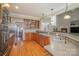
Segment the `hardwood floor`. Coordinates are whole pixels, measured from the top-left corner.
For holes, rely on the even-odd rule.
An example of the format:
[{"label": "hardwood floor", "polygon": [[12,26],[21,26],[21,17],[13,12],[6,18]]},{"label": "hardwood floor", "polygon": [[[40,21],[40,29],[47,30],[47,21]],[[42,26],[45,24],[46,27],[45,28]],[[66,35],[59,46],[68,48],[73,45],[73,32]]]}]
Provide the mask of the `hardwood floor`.
[{"label": "hardwood floor", "polygon": [[47,52],[44,48],[39,45],[39,44],[32,40],[26,40],[24,41],[18,42],[18,44],[14,45],[13,46],[13,47],[9,55],[10,56],[50,56],[51,54]]}]

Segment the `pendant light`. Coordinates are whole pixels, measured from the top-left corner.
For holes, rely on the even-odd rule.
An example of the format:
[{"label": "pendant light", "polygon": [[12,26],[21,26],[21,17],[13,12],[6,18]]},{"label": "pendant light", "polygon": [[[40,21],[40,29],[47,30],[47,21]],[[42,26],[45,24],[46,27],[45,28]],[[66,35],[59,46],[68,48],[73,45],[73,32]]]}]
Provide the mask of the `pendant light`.
[{"label": "pendant light", "polygon": [[66,5],[65,14],[64,19],[70,19],[71,17],[68,13],[67,15],[68,7],[68,3],[66,3]]},{"label": "pendant light", "polygon": [[46,18],[44,17],[45,15],[46,14],[42,13],[42,19]]},{"label": "pendant light", "polygon": [[[53,9],[51,9],[51,17],[52,19],[53,15]],[[51,23],[53,26],[53,20],[51,19]]]}]

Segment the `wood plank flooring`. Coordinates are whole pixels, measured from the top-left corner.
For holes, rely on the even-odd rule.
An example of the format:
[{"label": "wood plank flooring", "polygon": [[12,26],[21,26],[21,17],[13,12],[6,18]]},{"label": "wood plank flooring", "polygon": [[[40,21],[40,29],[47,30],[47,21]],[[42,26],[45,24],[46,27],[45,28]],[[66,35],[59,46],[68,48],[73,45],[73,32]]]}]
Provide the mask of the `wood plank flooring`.
[{"label": "wood plank flooring", "polygon": [[39,44],[32,40],[27,40],[20,42],[16,45],[13,45],[13,47],[9,55],[10,56],[50,56],[51,54],[47,52],[44,48],[39,45]]}]

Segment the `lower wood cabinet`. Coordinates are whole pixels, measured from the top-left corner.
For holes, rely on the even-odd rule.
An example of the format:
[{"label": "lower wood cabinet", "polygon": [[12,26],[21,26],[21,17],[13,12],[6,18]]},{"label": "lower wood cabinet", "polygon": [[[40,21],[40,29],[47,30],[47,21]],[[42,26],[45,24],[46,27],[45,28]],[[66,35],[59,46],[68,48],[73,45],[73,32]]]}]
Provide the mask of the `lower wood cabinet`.
[{"label": "lower wood cabinet", "polygon": [[39,35],[39,42],[41,46],[44,46],[49,44],[50,42],[49,41],[49,37],[43,35]]},{"label": "lower wood cabinet", "polygon": [[32,33],[31,32],[27,32],[26,34],[25,32],[25,40],[32,40]]},{"label": "lower wood cabinet", "polygon": [[31,33],[25,33],[25,40],[34,40],[35,41],[42,46],[44,46],[50,44],[49,38],[50,39],[49,37],[44,35],[40,35],[39,33],[35,33],[29,32]]}]

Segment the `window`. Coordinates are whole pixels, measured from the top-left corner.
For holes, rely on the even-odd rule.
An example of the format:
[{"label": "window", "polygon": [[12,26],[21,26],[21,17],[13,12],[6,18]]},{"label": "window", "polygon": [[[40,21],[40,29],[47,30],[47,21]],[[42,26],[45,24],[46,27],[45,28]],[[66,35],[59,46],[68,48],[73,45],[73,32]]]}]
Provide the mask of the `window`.
[{"label": "window", "polygon": [[54,17],[51,17],[51,24],[54,26],[56,26],[56,16],[52,16]]},{"label": "window", "polygon": [[43,23],[42,24],[42,30],[44,31],[48,31],[48,27],[49,23],[45,22]]}]

